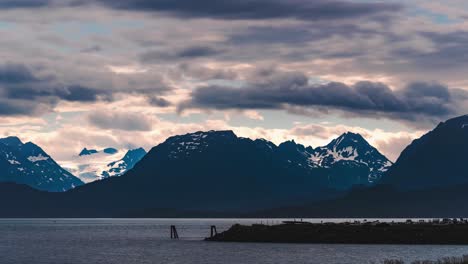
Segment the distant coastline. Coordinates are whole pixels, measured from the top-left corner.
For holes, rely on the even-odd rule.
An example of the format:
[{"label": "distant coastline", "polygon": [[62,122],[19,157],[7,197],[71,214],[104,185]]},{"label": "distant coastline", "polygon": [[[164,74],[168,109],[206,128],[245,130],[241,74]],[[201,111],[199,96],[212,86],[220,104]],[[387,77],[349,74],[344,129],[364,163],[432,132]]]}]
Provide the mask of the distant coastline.
[{"label": "distant coastline", "polygon": [[428,221],[420,220],[416,222],[411,220],[404,222],[390,222],[370,221],[360,222],[360,221],[336,223],[331,222],[323,223],[314,223],[298,221],[285,221],[281,224],[275,225],[254,224],[249,226],[236,224],[226,231],[220,233],[205,239],[208,241],[231,242],[259,242],[282,243],[316,243],[339,244],[434,244],[457,245],[468,245],[468,220],[462,219],[440,219]]}]

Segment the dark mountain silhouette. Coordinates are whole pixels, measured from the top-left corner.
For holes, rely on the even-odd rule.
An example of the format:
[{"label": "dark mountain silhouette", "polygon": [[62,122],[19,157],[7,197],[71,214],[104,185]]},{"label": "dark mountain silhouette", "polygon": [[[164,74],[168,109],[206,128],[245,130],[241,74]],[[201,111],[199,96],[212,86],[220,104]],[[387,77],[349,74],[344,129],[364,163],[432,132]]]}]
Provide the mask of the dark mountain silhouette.
[{"label": "dark mountain silhouette", "polygon": [[54,192],[65,191],[84,184],[83,182],[62,168],[46,153],[39,147],[31,142],[23,144],[19,138],[13,137],[0,139],[0,172],[0,182],[10,182],[28,185],[39,190]]},{"label": "dark mountain silhouette", "polygon": [[97,153],[98,153],[98,151],[94,149],[89,149],[89,150],[86,148],[84,148],[79,154],[79,156],[83,156],[90,155]]},{"label": "dark mountain silhouette", "polygon": [[131,209],[158,208],[173,208],[197,210],[215,210],[219,209],[230,210],[243,208],[247,210],[298,199],[311,199],[329,196],[335,192],[328,190],[326,172],[319,168],[311,168],[292,165],[279,154],[275,145],[265,140],[254,140],[238,137],[231,131],[209,131],[171,137],[161,144],[155,147],[131,170],[121,177],[109,179],[89,184],[70,193],[73,196],[79,196],[87,200],[99,201],[103,207],[117,207]]},{"label": "dark mountain silhouette", "polygon": [[[253,211],[263,208],[269,208],[329,199],[341,196],[355,184],[369,185],[369,176],[372,168],[383,169],[380,165],[387,161],[359,135],[347,133],[326,146],[315,150],[311,147],[305,147],[292,141],[284,142],[278,146],[264,139],[254,140],[238,137],[231,131],[208,131],[171,137],[151,150],[129,171],[120,177],[114,177],[85,185],[65,193],[54,205],[57,211],[68,216],[105,216],[126,215],[132,212],[144,212],[169,213],[163,208],[173,208],[168,212],[218,212],[224,215],[228,213]],[[142,156],[144,152],[140,149],[129,153],[121,160],[109,165],[118,167],[119,164],[130,164],[137,161],[133,154]],[[380,160],[372,161],[370,153]]]},{"label": "dark mountain silhouette", "polygon": [[413,141],[401,154],[397,161],[385,175],[383,179],[383,183],[392,185],[399,189],[407,190],[416,189],[424,189],[454,186],[462,184],[468,184],[468,173],[466,167],[468,160],[468,116],[461,116],[441,123],[434,129],[420,138]]}]

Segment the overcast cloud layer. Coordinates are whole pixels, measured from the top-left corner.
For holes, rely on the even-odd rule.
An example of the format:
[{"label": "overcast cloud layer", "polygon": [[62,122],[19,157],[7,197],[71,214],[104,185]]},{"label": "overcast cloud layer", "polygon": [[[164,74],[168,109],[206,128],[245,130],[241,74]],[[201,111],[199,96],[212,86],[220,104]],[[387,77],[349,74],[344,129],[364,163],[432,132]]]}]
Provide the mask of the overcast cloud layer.
[{"label": "overcast cloud layer", "polygon": [[349,130],[360,133],[394,160],[405,145],[441,121],[467,112],[468,32],[468,3],[460,0],[449,0],[439,4],[433,1],[289,0],[192,1],[186,0],[0,0],[0,135],[16,135],[39,144],[59,161],[68,162],[84,147],[93,148],[115,147],[123,149],[142,146],[148,149],[171,135],[209,129],[232,129],[241,136],[268,138],[276,143],[289,139],[313,146],[325,144],[334,137]]}]

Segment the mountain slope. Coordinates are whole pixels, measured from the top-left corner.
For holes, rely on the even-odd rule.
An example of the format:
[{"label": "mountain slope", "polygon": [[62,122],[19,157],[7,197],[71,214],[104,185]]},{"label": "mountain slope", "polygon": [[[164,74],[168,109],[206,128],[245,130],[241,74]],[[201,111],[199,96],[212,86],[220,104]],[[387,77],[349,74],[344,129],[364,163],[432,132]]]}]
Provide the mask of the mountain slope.
[{"label": "mountain slope", "polygon": [[375,148],[370,145],[361,135],[348,132],[333,140],[326,146],[317,148],[312,152],[311,159],[318,167],[330,168],[330,181],[335,181],[337,186],[347,188],[358,184],[367,185],[378,183],[382,176],[390,167],[393,164]]},{"label": "mountain slope", "polygon": [[46,153],[38,146],[30,142],[24,144],[16,137],[0,138],[0,182],[11,182],[28,185],[36,189],[53,192],[59,192],[68,190],[83,184],[83,182],[62,168]]},{"label": "mountain slope", "polygon": [[441,123],[433,130],[418,139],[413,141],[402,153],[396,162],[392,167],[384,176],[383,183],[390,184],[400,189],[423,189],[448,186],[453,186],[468,183],[468,173],[466,167],[468,160],[468,116],[464,115]]},{"label": "mountain slope", "polygon": [[280,155],[277,146],[265,140],[254,140],[238,137],[231,131],[208,131],[170,137],[166,141],[151,149],[134,168],[120,177],[115,177],[92,183],[72,191],[70,195],[84,204],[91,202],[94,206],[108,210],[126,211],[153,208],[175,208],[181,210],[234,210],[238,209],[251,210],[255,208],[271,207],[305,199],[322,199],[335,196],[337,192],[328,188],[325,171],[320,168],[312,168],[297,166],[289,162]]},{"label": "mountain slope", "polygon": [[[238,137],[231,131],[208,131],[170,137],[166,141],[151,149],[134,168],[121,177],[115,177],[92,183],[72,191],[70,195],[86,204],[91,201],[94,206],[108,210],[118,210],[123,211],[165,208],[173,208],[179,210],[222,211],[243,210],[252,210],[260,208],[268,208],[307,201],[328,199],[336,197],[356,184],[363,182],[354,180],[355,170],[351,176],[345,170],[339,171],[337,166],[330,168],[320,167],[312,158],[315,150],[311,147],[305,147],[292,141],[286,142],[278,146],[263,139],[254,140]],[[369,172],[367,165],[360,165],[367,167],[358,173],[367,181]],[[346,184],[329,181],[334,176],[343,180]],[[353,160],[353,165],[362,163]]]},{"label": "mountain slope", "polygon": [[314,149],[311,147],[305,147],[292,141],[285,142],[279,145],[278,151],[283,158],[293,165],[302,167],[307,169],[320,168],[324,169],[327,173],[328,186],[331,188],[345,190],[352,188],[355,185],[372,185],[378,183],[383,174],[392,164],[389,160],[376,149],[369,144],[361,135],[348,132],[331,141],[328,145]]},{"label": "mountain slope", "polygon": [[140,161],[146,154],[147,153],[143,148],[139,148],[137,149],[129,150],[122,159],[112,162],[108,164],[106,170],[101,172],[101,176],[104,178],[120,176],[124,174],[126,172],[134,167],[136,163]]},{"label": "mountain slope", "polygon": [[106,148],[102,150],[89,149],[85,148],[69,163],[65,166],[69,171],[87,183],[106,178],[116,176],[120,176],[130,169],[146,154],[145,150],[141,148],[127,151],[125,155],[122,158],[122,152],[114,148]]}]

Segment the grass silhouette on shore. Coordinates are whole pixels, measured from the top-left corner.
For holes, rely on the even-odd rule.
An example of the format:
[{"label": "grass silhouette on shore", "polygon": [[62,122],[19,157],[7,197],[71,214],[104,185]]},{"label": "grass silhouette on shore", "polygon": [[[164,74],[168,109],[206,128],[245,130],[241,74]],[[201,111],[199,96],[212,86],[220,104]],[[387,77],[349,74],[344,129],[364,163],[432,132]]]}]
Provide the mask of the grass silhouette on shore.
[{"label": "grass silhouette on shore", "polygon": [[[440,259],[436,261],[423,260],[421,261],[414,261],[410,263],[413,264],[468,264],[468,255],[465,255],[461,257],[448,257]],[[383,261],[383,264],[405,264],[405,262],[401,260],[395,259],[389,259]]]}]

